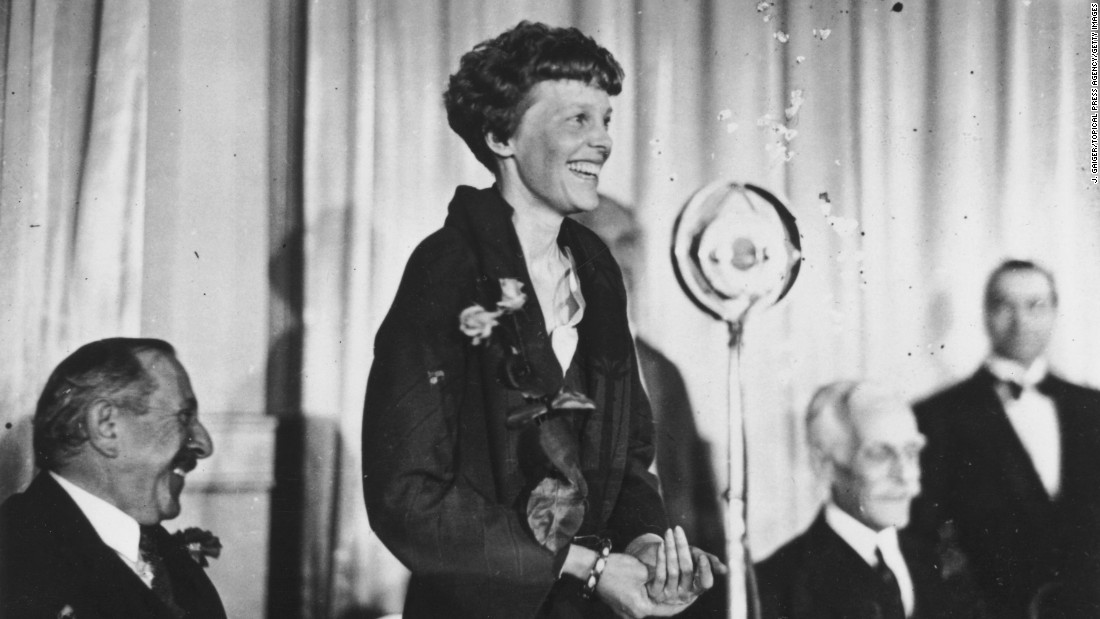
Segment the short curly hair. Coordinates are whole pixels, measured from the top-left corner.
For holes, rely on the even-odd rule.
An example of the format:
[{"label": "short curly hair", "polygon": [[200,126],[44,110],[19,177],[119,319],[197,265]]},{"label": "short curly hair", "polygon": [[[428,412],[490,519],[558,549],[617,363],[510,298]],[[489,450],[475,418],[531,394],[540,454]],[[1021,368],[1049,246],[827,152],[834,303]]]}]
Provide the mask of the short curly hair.
[{"label": "short curly hair", "polygon": [[611,53],[576,28],[551,27],[544,24],[522,21],[513,28],[492,39],[484,41],[462,56],[458,71],[450,76],[448,87],[443,97],[450,127],[463,139],[479,161],[495,174],[497,169],[493,153],[485,142],[485,136],[490,133],[500,140],[507,140],[513,135],[525,110],[525,101],[532,88],[542,80],[578,80],[600,88],[612,96],[619,94],[622,88],[623,70]]}]

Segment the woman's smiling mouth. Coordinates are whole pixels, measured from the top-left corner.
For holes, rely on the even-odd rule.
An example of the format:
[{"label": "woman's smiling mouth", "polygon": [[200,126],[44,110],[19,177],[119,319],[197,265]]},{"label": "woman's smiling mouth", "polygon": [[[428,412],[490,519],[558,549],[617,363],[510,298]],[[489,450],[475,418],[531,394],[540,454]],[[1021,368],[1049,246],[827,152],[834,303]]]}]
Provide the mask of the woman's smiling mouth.
[{"label": "woman's smiling mouth", "polygon": [[567,163],[567,168],[575,174],[587,180],[597,181],[601,167],[601,165],[596,163],[580,161]]}]

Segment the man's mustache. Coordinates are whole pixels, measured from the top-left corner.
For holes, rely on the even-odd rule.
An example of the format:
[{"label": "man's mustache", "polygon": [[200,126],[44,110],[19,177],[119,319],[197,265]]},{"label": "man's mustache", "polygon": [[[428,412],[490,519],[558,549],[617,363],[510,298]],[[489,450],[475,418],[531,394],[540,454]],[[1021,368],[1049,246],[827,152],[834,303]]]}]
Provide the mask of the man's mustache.
[{"label": "man's mustache", "polygon": [[174,459],[172,469],[179,469],[185,472],[189,472],[197,466],[197,456],[194,451],[188,448],[185,448],[180,451]]}]

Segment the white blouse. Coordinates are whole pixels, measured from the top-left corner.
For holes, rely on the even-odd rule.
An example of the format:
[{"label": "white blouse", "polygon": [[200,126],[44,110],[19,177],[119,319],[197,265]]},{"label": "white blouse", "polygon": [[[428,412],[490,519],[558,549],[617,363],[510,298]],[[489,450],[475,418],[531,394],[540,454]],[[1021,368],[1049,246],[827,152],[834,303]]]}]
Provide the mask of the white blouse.
[{"label": "white blouse", "polygon": [[585,302],[576,273],[576,264],[570,249],[566,246],[563,250],[570,265],[560,283],[556,288],[552,302],[553,317],[547,323],[559,325],[552,329],[550,335],[552,348],[563,372],[568,370],[576,350],[579,338],[576,327],[584,316]]}]

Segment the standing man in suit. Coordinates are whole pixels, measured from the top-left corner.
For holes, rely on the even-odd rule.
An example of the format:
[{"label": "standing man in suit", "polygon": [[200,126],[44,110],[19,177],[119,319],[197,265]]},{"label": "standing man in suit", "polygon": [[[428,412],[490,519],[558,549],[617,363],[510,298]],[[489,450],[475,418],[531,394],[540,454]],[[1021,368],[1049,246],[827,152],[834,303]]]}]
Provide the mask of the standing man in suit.
[{"label": "standing man in suit", "polygon": [[806,422],[811,461],[817,474],[829,485],[829,499],[810,528],[755,567],[764,619],[879,619],[980,617],[961,575],[956,576],[939,561],[933,547],[898,531],[908,524],[910,503],[921,490],[919,455],[925,443],[910,409],[897,395],[874,383],[845,381],[830,384],[817,391],[809,406]]},{"label": "standing man in suit", "polygon": [[930,441],[924,456],[925,493],[914,507],[915,527],[962,550],[989,605],[998,617],[1098,617],[1100,534],[1100,392],[1072,384],[1050,373],[1046,354],[1057,315],[1058,297],[1052,274],[1031,261],[1008,260],[995,269],[988,280],[984,297],[985,323],[992,351],[976,374],[915,405],[920,427]]},{"label": "standing man in suit", "polygon": [[199,564],[159,524],[178,515],[185,475],[213,451],[212,439],[198,418],[197,405],[187,374],[169,343],[151,339],[112,338],[83,345],[54,369],[40,397],[34,417],[34,452],[41,471],[24,493],[11,496],[0,509],[0,616],[13,618],[68,617],[80,619],[118,617],[167,618],[225,618],[225,613],[217,592]]}]

